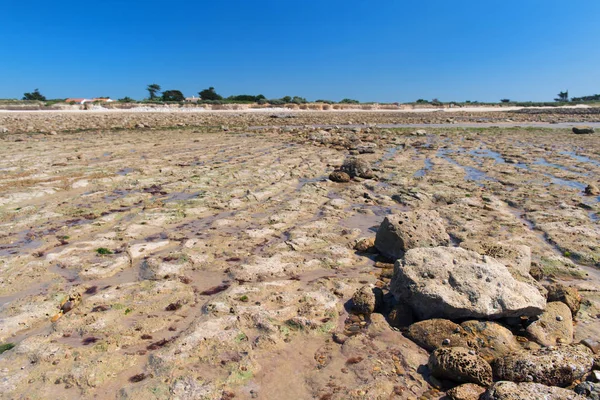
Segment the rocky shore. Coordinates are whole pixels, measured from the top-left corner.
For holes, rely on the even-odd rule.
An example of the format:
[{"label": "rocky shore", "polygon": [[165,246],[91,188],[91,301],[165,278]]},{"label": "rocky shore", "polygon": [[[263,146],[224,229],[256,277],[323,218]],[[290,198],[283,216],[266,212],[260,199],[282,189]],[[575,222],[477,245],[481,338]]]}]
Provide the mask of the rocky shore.
[{"label": "rocky shore", "polygon": [[[596,399],[600,394],[600,225],[600,143],[595,133],[575,134],[572,129],[458,127],[463,122],[600,122],[598,113],[482,113],[472,114],[317,113],[267,114],[0,114],[0,318],[0,393],[8,398],[229,399]],[[444,127],[419,129],[374,126],[407,123],[446,123]]]}]

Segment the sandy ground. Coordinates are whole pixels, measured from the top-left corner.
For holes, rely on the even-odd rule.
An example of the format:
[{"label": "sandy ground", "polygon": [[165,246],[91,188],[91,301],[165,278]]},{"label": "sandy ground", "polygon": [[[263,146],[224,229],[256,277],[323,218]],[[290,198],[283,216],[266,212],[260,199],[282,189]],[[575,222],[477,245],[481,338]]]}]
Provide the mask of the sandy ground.
[{"label": "sandy ground", "polygon": [[[586,185],[600,183],[600,143],[595,135],[573,135],[569,129],[436,127],[417,137],[411,129],[341,127],[325,131],[315,127],[279,127],[288,120],[229,116],[225,128],[219,116],[190,127],[188,119],[167,129],[148,122],[142,129],[103,129],[95,119],[68,121],[56,116],[47,124],[93,126],[91,131],[60,130],[55,134],[5,133],[0,148],[0,344],[12,343],[16,347],[0,355],[0,393],[7,398],[99,398],[314,399],[441,398],[445,393],[431,381],[426,368],[428,353],[387,324],[383,314],[351,315],[347,306],[355,290],[368,283],[387,291],[391,276],[389,266],[374,254],[357,252],[353,248],[358,238],[373,237],[383,218],[390,213],[419,209],[438,210],[455,246],[470,241],[503,240],[532,247],[532,265],[542,273],[541,283],[558,282],[578,287],[585,299],[575,327],[575,341],[598,336],[600,305],[599,197],[586,195]],[[359,156],[371,163],[377,177],[336,184],[326,178],[358,146],[372,149]],[[11,128],[39,122],[35,117],[12,123]],[[331,125],[348,116],[336,116],[316,122]],[[74,307],[55,318],[64,302],[70,300]],[[353,122],[372,124],[382,121],[352,116]],[[272,126],[250,130],[244,127],[263,122]],[[525,333],[513,332],[528,343]],[[333,333],[345,337],[341,345]],[[318,118],[311,114],[301,123]]]}]

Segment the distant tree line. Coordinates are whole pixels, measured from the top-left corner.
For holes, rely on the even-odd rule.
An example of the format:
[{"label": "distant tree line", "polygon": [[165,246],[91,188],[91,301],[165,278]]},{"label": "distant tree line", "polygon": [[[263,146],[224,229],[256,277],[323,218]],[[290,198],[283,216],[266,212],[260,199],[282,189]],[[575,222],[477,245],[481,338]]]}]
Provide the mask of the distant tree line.
[{"label": "distant tree line", "polygon": [[[293,104],[304,104],[309,102],[305,98],[298,96],[286,96],[279,98],[268,99],[262,94],[255,95],[243,94],[230,96],[225,98],[216,92],[215,87],[210,87],[198,92],[199,97],[198,102],[209,104],[246,103],[252,103],[276,105]],[[158,102],[183,102],[187,99],[180,90],[170,89],[161,92],[162,88],[159,84],[154,83],[146,86],[149,97],[143,101]],[[600,94],[569,98],[569,91],[560,91],[555,99],[555,103],[566,103],[571,102],[575,103],[596,102],[600,102]],[[492,103],[473,101],[457,102],[453,101],[443,103],[436,98],[431,100],[419,99],[414,102],[417,104],[430,104],[434,106],[440,106],[444,104],[452,104],[456,105],[465,104],[487,104],[491,105],[499,103]],[[25,92],[22,100],[29,101],[42,101],[48,104],[52,104],[65,100],[61,99],[48,100],[44,97],[37,88],[32,92]],[[552,105],[550,102],[516,102],[504,97],[500,103],[523,106]],[[361,104],[358,100],[345,98],[336,103],[341,104]],[[137,101],[127,96],[117,100],[120,102],[135,102]],[[336,104],[335,101],[319,99],[314,103]],[[107,98],[109,97],[96,97],[98,99]]]}]

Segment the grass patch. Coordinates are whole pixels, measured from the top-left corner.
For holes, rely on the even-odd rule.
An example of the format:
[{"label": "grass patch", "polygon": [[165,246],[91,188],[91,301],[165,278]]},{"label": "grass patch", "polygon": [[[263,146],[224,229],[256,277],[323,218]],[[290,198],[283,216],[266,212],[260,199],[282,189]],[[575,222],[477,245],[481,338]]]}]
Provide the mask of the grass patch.
[{"label": "grass patch", "polygon": [[96,253],[100,255],[109,255],[114,253],[110,250],[106,248],[102,247],[96,249]]},{"label": "grass patch", "polygon": [[10,350],[15,347],[15,344],[11,343],[3,343],[5,344],[0,344],[0,354],[1,354],[9,350]]}]

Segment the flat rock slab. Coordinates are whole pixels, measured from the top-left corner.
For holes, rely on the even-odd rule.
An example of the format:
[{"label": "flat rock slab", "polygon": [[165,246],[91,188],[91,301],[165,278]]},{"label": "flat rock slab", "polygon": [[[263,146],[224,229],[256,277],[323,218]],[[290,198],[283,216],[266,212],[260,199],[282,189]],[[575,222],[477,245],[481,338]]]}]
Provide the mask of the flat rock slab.
[{"label": "flat rock slab", "polygon": [[593,353],[587,347],[581,346],[564,346],[555,348],[549,347],[529,352],[523,351],[505,356],[496,360],[494,364],[494,374],[498,379],[516,382],[534,382],[552,386],[568,386],[574,381],[582,377],[591,370],[594,363]]},{"label": "flat rock slab", "polygon": [[515,280],[506,267],[493,258],[460,248],[437,247],[412,249],[408,251],[403,259],[396,262],[390,290],[399,299],[409,304],[413,309],[416,315],[422,319],[437,318],[455,319],[468,318],[478,318],[493,319],[507,317],[534,316],[540,314],[545,308],[546,300],[534,286]]},{"label": "flat rock slab", "polygon": [[547,400],[583,400],[586,398],[581,396],[570,390],[557,387],[546,386],[541,384],[528,382],[524,383],[517,383],[505,381],[501,381],[496,383],[481,397],[485,400],[538,400],[542,399]]}]

